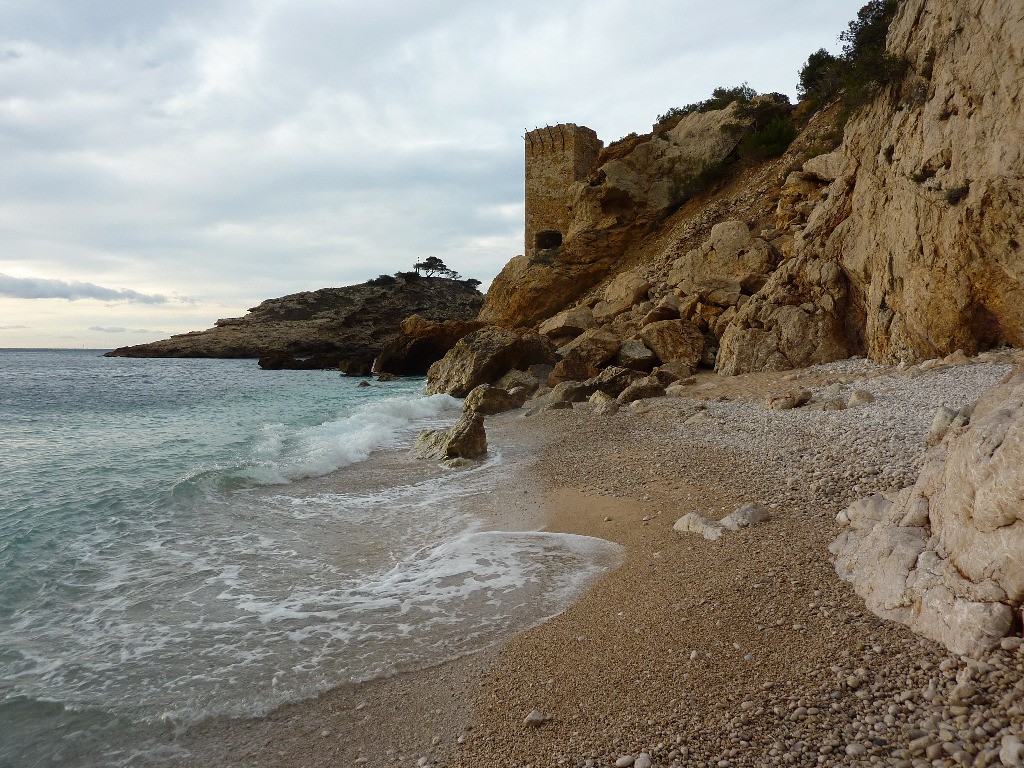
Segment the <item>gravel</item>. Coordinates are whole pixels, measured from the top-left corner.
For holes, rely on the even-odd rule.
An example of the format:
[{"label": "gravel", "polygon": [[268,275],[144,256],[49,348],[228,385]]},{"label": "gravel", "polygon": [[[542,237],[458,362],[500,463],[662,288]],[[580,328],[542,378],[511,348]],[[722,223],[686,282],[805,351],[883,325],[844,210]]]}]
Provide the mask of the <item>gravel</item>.
[{"label": "gravel", "polygon": [[[643,400],[612,415],[598,416],[586,405],[542,416],[562,434],[540,463],[540,475],[551,490],[551,529],[602,536],[623,544],[627,562],[556,619],[513,640],[478,678],[474,728],[461,746],[443,757],[451,766],[907,766],[911,767],[1024,765],[1024,731],[1024,651],[1019,638],[1010,638],[980,659],[960,657],[898,625],[878,620],[835,574],[826,547],[840,533],[834,516],[850,502],[872,492],[899,490],[917,477],[935,412],[943,406],[958,412],[1011,370],[1009,356],[991,355],[972,365],[892,368],[854,359],[790,374],[699,380],[690,397]],[[771,508],[772,521],[710,541],[673,534],[672,522],[690,511],[717,519],[751,501]],[[764,400],[789,388],[811,390],[811,404],[791,410],[767,410]],[[867,393],[854,408],[832,410],[825,403],[847,399],[856,389]],[[548,717],[543,727],[526,729],[522,717],[536,707]]]}]

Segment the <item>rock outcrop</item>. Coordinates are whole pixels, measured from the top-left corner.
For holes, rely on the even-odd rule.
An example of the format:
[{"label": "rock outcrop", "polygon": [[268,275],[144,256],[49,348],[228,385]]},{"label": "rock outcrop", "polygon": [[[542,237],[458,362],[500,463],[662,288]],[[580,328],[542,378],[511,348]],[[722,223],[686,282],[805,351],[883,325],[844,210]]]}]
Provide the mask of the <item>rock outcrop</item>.
[{"label": "rock outcrop", "polygon": [[412,453],[416,458],[452,461],[461,459],[473,461],[483,459],[487,453],[487,442],[483,416],[473,411],[468,411],[451,427],[446,429],[424,430],[417,437]]},{"label": "rock outcrop", "polygon": [[482,327],[482,323],[474,320],[429,320],[418,315],[413,315],[402,321],[399,333],[384,347],[374,362],[373,371],[401,376],[420,376],[426,374],[431,364],[439,360],[460,340],[470,333]]},{"label": "rock outcrop", "polygon": [[534,365],[553,365],[557,360],[550,340],[535,333],[521,334],[501,327],[487,326],[464,337],[440,360],[433,364],[428,371],[426,391],[430,394],[447,393],[457,397],[466,397],[476,386],[493,383],[513,369],[525,370]]},{"label": "rock outcrop", "polygon": [[371,282],[359,285],[305,292],[265,301],[242,317],[218,320],[214,328],[178,335],[161,341],[114,350],[109,356],[147,357],[266,358],[272,367],[304,367],[337,368],[341,361],[360,363],[368,374],[370,365],[387,344],[398,335],[405,318],[415,314],[432,321],[470,321],[479,310],[484,298],[471,282],[437,278],[406,279],[399,276],[390,282]]},{"label": "rock outcrop", "polygon": [[991,346],[1024,344],[1024,249],[1022,241],[1024,185],[1024,112],[1017,107],[1024,90],[1024,61],[1019,40],[1024,39],[1024,19],[1015,3],[956,0],[905,0],[889,29],[888,50],[909,63],[907,76],[887,88],[848,122],[840,149],[805,162],[802,173],[788,178],[780,204],[780,222],[800,227],[792,249],[799,260],[791,270],[796,282],[815,283],[830,263],[842,277],[824,287],[823,295],[848,294],[846,305],[823,309],[824,318],[813,326],[818,346],[794,359],[783,334],[765,339],[759,321],[796,302],[774,284],[759,296],[758,318],[747,312],[728,336],[730,353],[719,369],[729,373],[782,364],[804,365],[844,354],[836,336],[843,318],[848,348],[864,352],[874,361],[890,363],[940,357],[960,348],[971,354]]},{"label": "rock outcrop", "polygon": [[951,429],[937,446],[930,450],[916,484],[891,497],[878,495],[859,501],[840,514],[839,520],[849,528],[832,546],[838,575],[850,581],[874,613],[909,625],[914,631],[940,642],[956,653],[976,654],[995,645],[1019,622],[1024,594],[1024,373],[1018,372],[1009,381],[989,393],[979,402],[969,425]]}]

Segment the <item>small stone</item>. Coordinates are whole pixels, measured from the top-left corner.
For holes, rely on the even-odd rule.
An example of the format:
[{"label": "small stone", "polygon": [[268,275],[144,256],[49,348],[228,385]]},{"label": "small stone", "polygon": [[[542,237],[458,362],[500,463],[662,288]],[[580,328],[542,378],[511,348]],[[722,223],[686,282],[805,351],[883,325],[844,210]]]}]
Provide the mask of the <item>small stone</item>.
[{"label": "small stone", "polygon": [[630,768],[634,765],[635,759],[633,756],[627,755],[623,755],[618,758],[615,763],[616,768]]},{"label": "small stone", "polygon": [[857,742],[852,742],[846,745],[845,751],[848,756],[853,757],[863,757],[867,752],[867,748]]},{"label": "small stone", "polygon": [[633,763],[633,768],[651,768],[652,764],[651,756],[647,753],[641,753]]},{"label": "small stone", "polygon": [[850,395],[847,404],[849,408],[871,403],[875,401],[874,395],[867,390],[855,389]]},{"label": "small stone", "polygon": [[530,727],[539,727],[546,722],[547,718],[543,713],[536,709],[534,709],[528,714],[524,720],[524,724]]}]

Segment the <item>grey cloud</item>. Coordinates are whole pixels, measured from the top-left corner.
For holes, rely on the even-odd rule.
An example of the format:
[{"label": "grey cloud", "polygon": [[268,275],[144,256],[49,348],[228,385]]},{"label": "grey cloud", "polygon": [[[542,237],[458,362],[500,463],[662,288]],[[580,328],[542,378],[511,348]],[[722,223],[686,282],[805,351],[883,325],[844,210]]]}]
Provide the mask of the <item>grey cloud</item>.
[{"label": "grey cloud", "polygon": [[85,282],[35,278],[18,278],[0,273],[0,296],[10,298],[34,299],[57,298],[69,300],[92,299],[115,301],[123,301],[147,304],[162,304],[168,302],[168,298],[164,296],[143,294],[129,289],[112,289]]},{"label": "grey cloud", "polygon": [[4,325],[0,326],[0,330],[9,330],[26,329],[30,326],[23,325]]},{"label": "grey cloud", "polygon": [[88,330],[97,332],[113,334],[127,333],[132,334],[146,334],[169,335],[166,331],[145,329],[143,328],[137,329],[133,329],[117,326],[90,326]]}]

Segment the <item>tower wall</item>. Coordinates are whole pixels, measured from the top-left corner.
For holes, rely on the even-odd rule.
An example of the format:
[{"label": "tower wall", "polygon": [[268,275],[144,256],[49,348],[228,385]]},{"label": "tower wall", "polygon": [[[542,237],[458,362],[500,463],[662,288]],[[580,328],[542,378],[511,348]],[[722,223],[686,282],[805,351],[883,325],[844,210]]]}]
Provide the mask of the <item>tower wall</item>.
[{"label": "tower wall", "polygon": [[572,183],[585,180],[594,166],[603,144],[592,129],[574,124],[562,124],[529,131],[525,137],[525,236],[524,253],[530,257],[540,250],[558,245],[571,224],[572,214],[569,197]]}]

